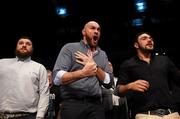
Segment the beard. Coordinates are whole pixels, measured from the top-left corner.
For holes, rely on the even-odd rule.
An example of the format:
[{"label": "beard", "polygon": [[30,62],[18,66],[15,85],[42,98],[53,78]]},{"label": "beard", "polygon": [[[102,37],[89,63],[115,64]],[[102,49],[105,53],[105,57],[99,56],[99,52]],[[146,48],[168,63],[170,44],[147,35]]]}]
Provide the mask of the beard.
[{"label": "beard", "polygon": [[154,47],[153,49],[141,48],[141,51],[147,54],[152,53],[154,51]]},{"label": "beard", "polygon": [[32,56],[33,51],[25,52],[25,53],[18,50],[16,50],[15,53],[18,58],[26,59],[30,57],[31,56]]},{"label": "beard", "polygon": [[91,48],[96,48],[98,43],[97,39],[94,39],[90,37],[87,37],[86,39],[88,44],[90,47]]}]

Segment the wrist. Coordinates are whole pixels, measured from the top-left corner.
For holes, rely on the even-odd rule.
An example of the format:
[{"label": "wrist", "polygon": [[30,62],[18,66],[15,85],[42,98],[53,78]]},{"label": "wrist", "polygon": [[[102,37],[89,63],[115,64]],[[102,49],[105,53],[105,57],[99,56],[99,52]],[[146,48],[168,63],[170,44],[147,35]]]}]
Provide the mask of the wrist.
[{"label": "wrist", "polygon": [[132,86],[132,83],[128,83],[130,84],[127,84],[127,89],[130,90],[131,90]]},{"label": "wrist", "polygon": [[96,63],[96,74],[97,72],[99,67]]}]

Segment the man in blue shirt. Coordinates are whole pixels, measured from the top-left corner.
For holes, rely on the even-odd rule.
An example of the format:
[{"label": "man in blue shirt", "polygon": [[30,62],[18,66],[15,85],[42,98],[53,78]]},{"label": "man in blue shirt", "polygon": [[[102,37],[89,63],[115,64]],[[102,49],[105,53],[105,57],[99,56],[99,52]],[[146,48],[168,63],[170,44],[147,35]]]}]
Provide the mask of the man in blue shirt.
[{"label": "man in blue shirt", "polygon": [[73,43],[67,43],[61,50],[55,64],[53,72],[54,76],[54,84],[60,84],[61,90],[62,101],[61,106],[61,118],[64,119],[104,119],[104,109],[101,102],[102,98],[102,91],[100,85],[103,83],[108,84],[113,77],[112,72],[109,67],[108,60],[106,53],[98,47],[98,43],[101,35],[101,30],[100,26],[97,22],[93,21],[89,21],[89,22],[85,24],[82,30],[83,39],[79,42]]}]

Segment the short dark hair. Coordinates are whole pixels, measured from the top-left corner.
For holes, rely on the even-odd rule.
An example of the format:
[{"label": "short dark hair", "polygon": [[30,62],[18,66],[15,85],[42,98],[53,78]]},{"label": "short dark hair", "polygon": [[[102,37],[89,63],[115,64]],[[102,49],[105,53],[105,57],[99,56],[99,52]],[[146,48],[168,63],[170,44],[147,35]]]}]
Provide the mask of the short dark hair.
[{"label": "short dark hair", "polygon": [[146,31],[142,31],[144,32],[139,32],[135,35],[134,42],[134,43],[137,42],[139,36],[143,34],[147,34],[151,36],[151,33],[150,33]]},{"label": "short dark hair", "polygon": [[22,39],[28,39],[32,42],[31,38],[27,36],[22,36],[17,40]]}]

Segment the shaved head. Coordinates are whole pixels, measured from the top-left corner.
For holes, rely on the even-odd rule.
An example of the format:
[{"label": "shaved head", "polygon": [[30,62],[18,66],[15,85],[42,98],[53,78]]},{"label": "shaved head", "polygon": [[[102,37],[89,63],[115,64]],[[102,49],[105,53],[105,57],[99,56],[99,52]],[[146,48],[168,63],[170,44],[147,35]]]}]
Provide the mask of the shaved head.
[{"label": "shaved head", "polygon": [[83,41],[84,41],[86,45],[87,44],[91,47],[91,51],[92,50],[94,51],[96,48],[98,44],[99,38],[100,40],[101,29],[99,24],[95,21],[91,21],[87,22],[84,26],[83,31],[82,29]]},{"label": "shaved head", "polygon": [[84,28],[88,28],[86,27],[93,25],[100,27],[100,25],[95,21],[90,21],[84,25]]}]

